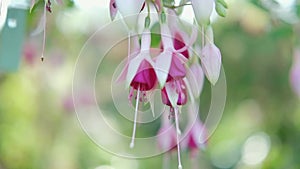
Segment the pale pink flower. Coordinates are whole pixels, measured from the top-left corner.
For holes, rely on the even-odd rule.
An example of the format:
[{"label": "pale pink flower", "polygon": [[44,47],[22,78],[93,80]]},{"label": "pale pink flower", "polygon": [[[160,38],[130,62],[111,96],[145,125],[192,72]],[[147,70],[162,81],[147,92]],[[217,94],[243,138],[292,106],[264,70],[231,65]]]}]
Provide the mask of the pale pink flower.
[{"label": "pale pink flower", "polygon": [[167,117],[167,113],[165,111],[164,114],[162,118],[162,123],[160,128],[157,134],[157,140],[158,146],[161,150],[166,151],[170,151],[175,149],[177,144],[176,139],[176,130],[174,126],[171,122],[169,117]]},{"label": "pale pink flower", "polygon": [[210,17],[214,8],[215,2],[214,0],[191,0],[192,5],[196,19],[199,25],[208,25],[210,22]]},{"label": "pale pink flower", "polygon": [[214,85],[216,84],[219,78],[221,67],[221,53],[219,49],[216,45],[212,43],[209,43],[205,45],[205,46],[202,50],[200,57],[201,62],[203,70],[208,80]]}]

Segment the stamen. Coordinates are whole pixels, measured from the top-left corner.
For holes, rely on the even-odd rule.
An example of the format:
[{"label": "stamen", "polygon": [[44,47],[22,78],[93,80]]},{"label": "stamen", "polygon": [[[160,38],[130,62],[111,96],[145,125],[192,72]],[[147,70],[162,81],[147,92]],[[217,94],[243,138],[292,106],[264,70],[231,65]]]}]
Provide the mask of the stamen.
[{"label": "stamen", "polygon": [[177,139],[176,137],[177,141],[177,146],[178,162],[178,169],[182,169],[180,150],[180,142],[179,137],[180,131],[179,127],[178,114],[178,108],[176,107],[174,107],[175,113],[175,121],[177,133],[176,135]]},{"label": "stamen", "polygon": [[44,14],[43,15],[44,19],[44,23],[43,27],[44,27],[43,33],[43,37],[42,52],[41,60],[43,63],[44,59],[45,45],[46,35],[46,18],[47,20],[46,15],[47,1],[45,1],[44,10]]},{"label": "stamen", "polygon": [[132,104],[132,100],[133,94],[134,91],[132,87],[131,86],[129,94],[128,99],[130,103],[130,106]]},{"label": "stamen", "polygon": [[140,93],[140,87],[139,85],[137,92],[136,106],[135,109],[134,123],[132,137],[130,145],[130,148],[133,148],[134,146],[134,141],[135,137],[136,129],[137,116],[138,112],[139,101],[140,95],[139,97]]}]

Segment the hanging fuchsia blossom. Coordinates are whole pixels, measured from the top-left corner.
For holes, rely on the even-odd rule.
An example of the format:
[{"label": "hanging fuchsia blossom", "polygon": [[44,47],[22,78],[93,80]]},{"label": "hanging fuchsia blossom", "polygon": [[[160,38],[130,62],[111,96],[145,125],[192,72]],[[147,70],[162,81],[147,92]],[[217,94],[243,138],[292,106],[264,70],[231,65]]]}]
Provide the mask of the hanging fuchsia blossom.
[{"label": "hanging fuchsia blossom", "polygon": [[[142,35],[141,42],[141,48],[137,47],[134,51],[140,49],[140,50],[131,57],[128,57],[128,61],[118,80],[118,81],[125,80],[126,86],[130,87],[129,100],[131,101],[133,97],[135,90],[136,92],[136,103],[134,120],[134,124],[132,136],[132,140],[129,147],[134,148],[134,141],[136,129],[136,125],[139,103],[141,101],[147,101],[147,92],[155,88],[157,81],[156,74],[153,67],[154,63],[151,57],[150,53],[151,35],[149,29],[145,29]],[[138,42],[136,42],[136,45],[138,45]]]}]

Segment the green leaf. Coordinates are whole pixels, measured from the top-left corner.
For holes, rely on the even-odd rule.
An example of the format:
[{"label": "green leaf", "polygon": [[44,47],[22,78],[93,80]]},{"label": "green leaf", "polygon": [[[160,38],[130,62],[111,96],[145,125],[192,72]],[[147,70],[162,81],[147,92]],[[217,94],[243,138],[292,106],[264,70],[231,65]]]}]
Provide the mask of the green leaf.
[{"label": "green leaf", "polygon": [[224,17],[226,17],[227,14],[226,9],[221,3],[217,2],[216,5],[215,10],[216,8],[216,12],[217,12],[219,16]]},{"label": "green leaf", "polygon": [[296,13],[299,18],[300,16],[300,4],[298,4],[294,7],[296,7]]},{"label": "green leaf", "polygon": [[217,0],[217,3],[220,3],[224,8],[228,9],[228,7],[227,3],[223,0]]}]

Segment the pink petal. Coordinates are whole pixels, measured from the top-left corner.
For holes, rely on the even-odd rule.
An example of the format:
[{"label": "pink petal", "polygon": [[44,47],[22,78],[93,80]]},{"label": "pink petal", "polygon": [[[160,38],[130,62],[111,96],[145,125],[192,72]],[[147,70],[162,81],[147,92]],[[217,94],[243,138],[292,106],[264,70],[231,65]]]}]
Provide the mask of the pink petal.
[{"label": "pink petal", "polygon": [[221,64],[221,53],[219,49],[213,44],[212,43],[208,43],[202,50],[202,54],[200,57],[202,65],[203,70],[208,80],[214,85],[215,85],[218,80],[220,74]]},{"label": "pink petal", "polygon": [[115,0],[110,0],[110,14],[111,20],[114,20],[116,16],[118,10],[116,4]]},{"label": "pink petal", "polygon": [[298,96],[300,99],[300,50],[298,50],[300,49],[296,50],[294,56],[294,60],[290,73],[290,78],[291,86],[294,91]]},{"label": "pink petal", "polygon": [[202,91],[204,82],[204,74],[202,68],[199,63],[195,63],[191,65],[190,70],[187,72],[187,76],[186,76],[192,91],[192,92],[195,97],[199,97]]}]

